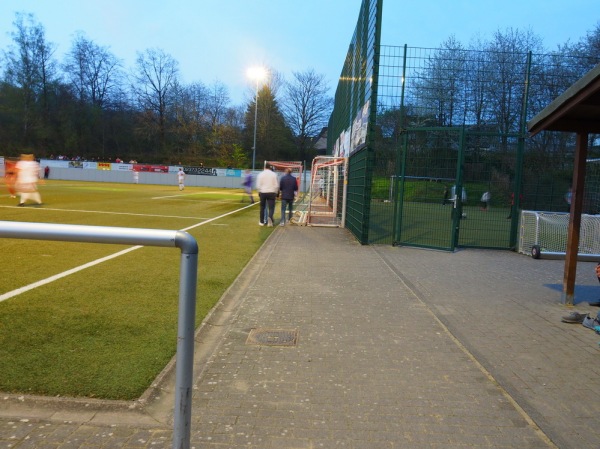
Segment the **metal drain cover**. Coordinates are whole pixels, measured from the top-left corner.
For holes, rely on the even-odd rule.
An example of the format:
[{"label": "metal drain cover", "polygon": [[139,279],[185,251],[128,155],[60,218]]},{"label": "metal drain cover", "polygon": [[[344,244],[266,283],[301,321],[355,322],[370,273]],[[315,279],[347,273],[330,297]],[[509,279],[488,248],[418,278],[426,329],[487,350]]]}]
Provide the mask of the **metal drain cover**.
[{"label": "metal drain cover", "polygon": [[296,346],[298,331],[295,329],[291,330],[277,329],[267,329],[255,328],[250,331],[247,339],[246,344],[273,346]]}]

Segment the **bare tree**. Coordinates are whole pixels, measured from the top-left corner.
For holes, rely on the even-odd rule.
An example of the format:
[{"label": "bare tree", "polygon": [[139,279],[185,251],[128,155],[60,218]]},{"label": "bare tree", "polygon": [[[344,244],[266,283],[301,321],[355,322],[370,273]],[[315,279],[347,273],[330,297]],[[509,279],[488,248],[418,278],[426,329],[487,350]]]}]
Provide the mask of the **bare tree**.
[{"label": "bare tree", "polygon": [[213,130],[223,122],[226,112],[230,102],[229,93],[227,88],[223,83],[216,81],[208,90],[208,94],[205,109],[207,117],[210,121],[210,125]]},{"label": "bare tree", "polygon": [[196,82],[176,90],[177,92],[176,99],[173,110],[174,109],[176,124],[176,130],[175,134],[180,152],[180,158],[187,159],[189,163],[193,163],[200,156],[204,154],[205,142],[205,137],[208,130],[207,122],[208,120],[203,110],[207,101],[208,95],[208,89],[200,82]]},{"label": "bare tree", "polygon": [[465,70],[466,58],[465,51],[460,43],[452,35],[442,45],[426,62],[422,78],[417,84],[420,92],[421,104],[425,116],[434,118],[436,125],[443,126],[462,125],[465,119]]},{"label": "bare tree", "polygon": [[575,54],[588,60],[588,70],[595,66],[600,58],[600,21],[596,24],[595,28],[587,32],[585,36],[580,39],[573,47],[573,51]]},{"label": "bare tree", "polygon": [[497,127],[499,132],[504,133],[519,131],[523,97],[526,66],[526,55],[529,50],[537,54],[542,52],[542,40],[530,30],[525,32],[510,28],[503,32],[497,31],[485,50],[489,56],[487,71],[492,82],[489,101],[492,106],[490,110],[492,116],[491,120]]},{"label": "bare tree", "polygon": [[17,13],[13,24],[16,29],[11,35],[14,43],[6,55],[6,63],[5,78],[7,82],[20,90],[22,98],[22,112],[21,117],[23,137],[26,144],[29,139],[30,129],[35,121],[40,121],[42,125],[47,119],[48,112],[50,84],[56,81],[56,64],[52,57],[56,47],[46,41],[44,27],[35,20],[32,14]]},{"label": "bare tree", "polygon": [[178,62],[171,56],[160,49],[148,49],[143,53],[138,53],[135,65],[132,88],[137,103],[142,112],[143,122],[148,132],[152,133],[154,127],[158,136],[160,150],[164,152],[166,148],[168,109],[174,99],[178,82]]},{"label": "bare tree", "polygon": [[291,129],[294,135],[300,160],[305,161],[312,147],[311,142],[327,124],[333,105],[333,101],[328,95],[329,88],[323,75],[315,73],[312,68],[304,72],[293,72],[294,80],[285,84],[285,91],[282,109],[287,124]]},{"label": "bare tree", "polygon": [[118,87],[120,62],[107,48],[99,46],[79,33],[74,40],[71,50],[67,55],[65,64],[63,68],[67,77],[81,101],[102,108],[111,92]]},{"label": "bare tree", "polygon": [[210,133],[208,137],[209,154],[213,156],[227,154],[233,154],[234,150],[234,143],[238,142],[240,128],[230,127],[227,122],[235,118],[236,114],[230,107],[230,99],[228,90],[226,86],[217,80],[210,88],[205,108],[205,116],[209,119]]}]

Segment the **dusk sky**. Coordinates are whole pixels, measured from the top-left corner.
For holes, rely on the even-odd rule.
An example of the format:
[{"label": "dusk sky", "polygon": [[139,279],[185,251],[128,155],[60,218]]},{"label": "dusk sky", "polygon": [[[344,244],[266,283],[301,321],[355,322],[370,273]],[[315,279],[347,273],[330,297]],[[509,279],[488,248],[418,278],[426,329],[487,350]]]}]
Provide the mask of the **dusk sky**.
[{"label": "dusk sky", "polygon": [[[7,50],[12,41],[10,37],[16,12],[32,13],[45,28],[47,41],[57,44],[56,57],[61,62],[65,53],[69,51],[75,32],[83,31],[86,37],[98,45],[109,49],[130,70],[137,54],[149,48],[160,48],[178,61],[182,82],[187,83],[199,81],[209,86],[218,79],[228,87],[233,104],[244,104],[252,95],[254,87],[246,74],[248,67],[259,65],[271,67],[290,79],[293,73],[314,69],[316,73],[325,75],[333,94],[360,10],[361,0],[172,0],[168,2],[153,0],[62,0],[58,2],[43,0],[1,0],[0,5],[0,50]],[[552,51],[569,40],[575,43],[600,23],[600,5],[597,0],[513,0],[497,1],[487,0],[425,1],[383,0],[382,44],[436,48],[453,34],[465,46],[475,37],[490,38],[495,31],[510,28],[532,31],[541,37],[545,48]]]}]

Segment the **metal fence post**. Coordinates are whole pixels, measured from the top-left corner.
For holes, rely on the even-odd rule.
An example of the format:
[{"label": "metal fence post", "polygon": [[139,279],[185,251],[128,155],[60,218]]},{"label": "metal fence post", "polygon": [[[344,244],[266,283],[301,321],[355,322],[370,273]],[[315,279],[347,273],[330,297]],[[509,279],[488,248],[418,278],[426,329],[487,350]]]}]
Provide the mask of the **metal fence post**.
[{"label": "metal fence post", "polygon": [[176,246],[181,249],[178,328],[174,420],[173,449],[190,449],[190,444],[193,367],[195,318],[198,248],[196,241],[188,234],[184,232],[178,232],[176,238]]},{"label": "metal fence post", "polygon": [[197,241],[189,234],[182,231],[129,228],[39,223],[0,221],[0,238],[47,240],[92,243],[122,244],[181,248],[180,269],[180,284],[178,314],[178,333],[176,361],[176,376],[173,445],[173,449],[190,449],[190,439],[194,342],[198,249]]}]

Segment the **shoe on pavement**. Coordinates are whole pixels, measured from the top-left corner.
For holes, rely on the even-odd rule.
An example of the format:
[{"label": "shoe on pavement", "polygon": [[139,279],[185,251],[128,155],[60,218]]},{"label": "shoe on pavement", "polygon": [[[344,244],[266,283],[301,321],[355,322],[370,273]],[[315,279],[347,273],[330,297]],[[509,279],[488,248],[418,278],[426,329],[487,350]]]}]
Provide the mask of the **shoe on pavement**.
[{"label": "shoe on pavement", "polygon": [[283,221],[281,221],[279,225],[280,226],[285,226],[285,222]]},{"label": "shoe on pavement", "polygon": [[588,315],[589,314],[584,314],[576,312],[573,312],[567,316],[562,317],[561,321],[566,323],[581,324]]},{"label": "shoe on pavement", "polygon": [[598,321],[598,319],[590,317],[591,316],[586,316],[581,324],[585,327],[594,330],[596,326],[600,326],[600,321]]},{"label": "shoe on pavement", "polygon": [[268,222],[267,226],[269,227],[273,227],[273,222],[270,217],[269,219],[268,217]]}]

